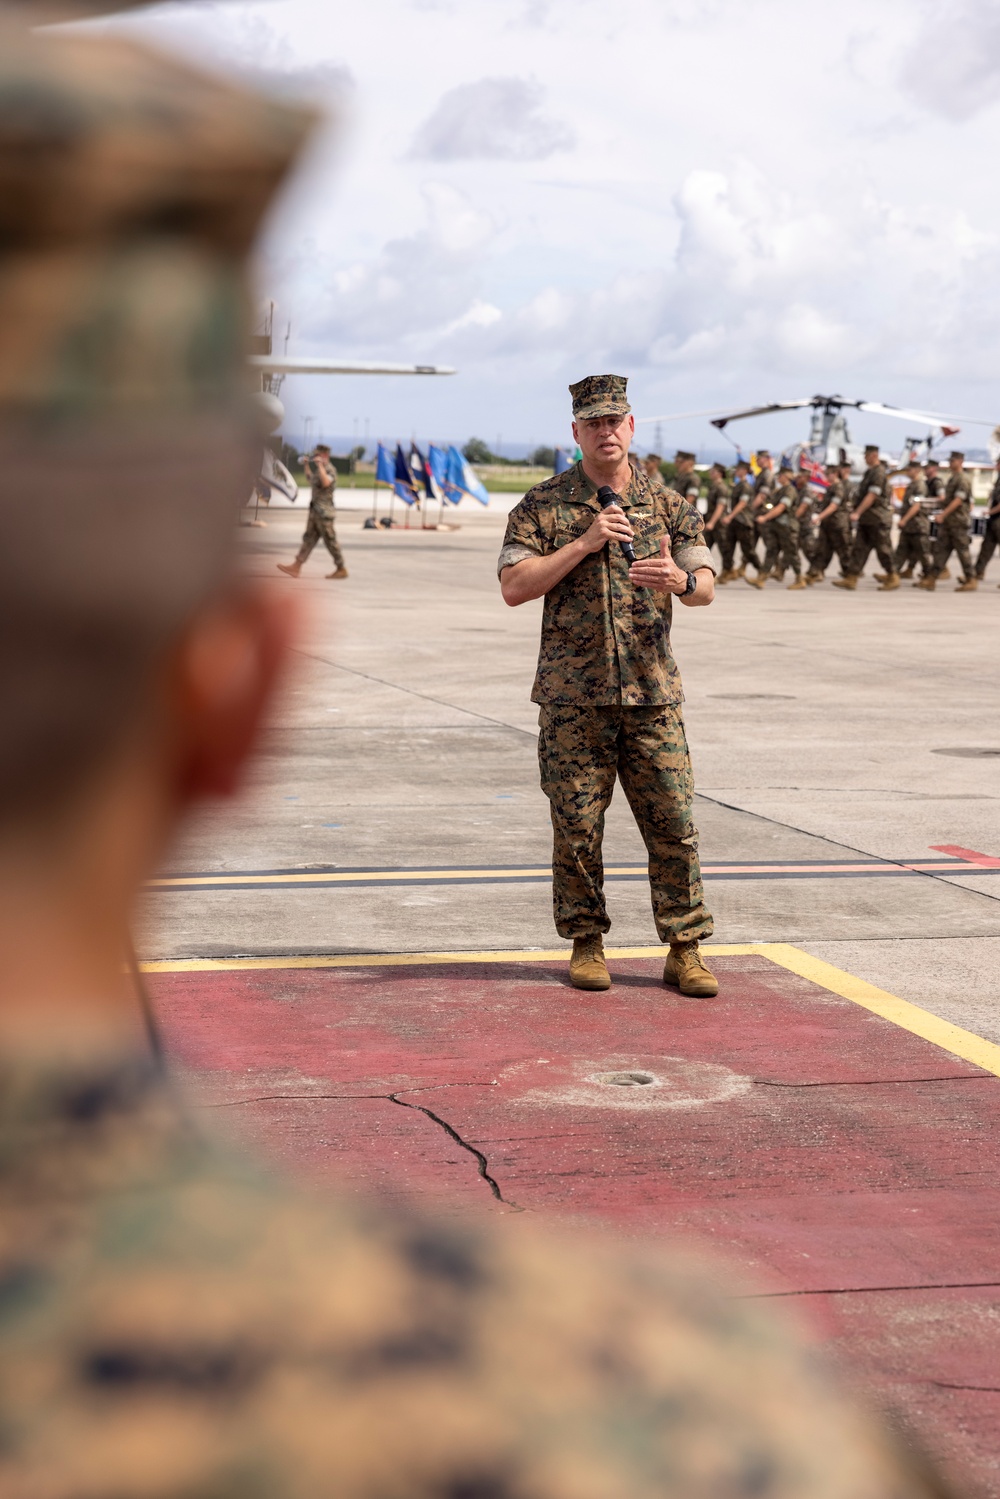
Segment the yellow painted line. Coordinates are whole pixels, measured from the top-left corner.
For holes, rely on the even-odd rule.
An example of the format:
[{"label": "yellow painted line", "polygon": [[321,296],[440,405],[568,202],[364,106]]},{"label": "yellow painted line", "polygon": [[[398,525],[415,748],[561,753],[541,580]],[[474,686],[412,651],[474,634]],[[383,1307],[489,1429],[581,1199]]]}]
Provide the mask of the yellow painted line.
[{"label": "yellow painted line", "polygon": [[[205,958],[151,961],[140,964],[141,970],[147,973],[207,972],[218,971],[316,969],[461,964],[504,963],[542,961],[568,961],[570,948],[552,950],[524,950],[469,952],[444,952],[287,957],[283,956],[211,959]],[[665,946],[658,945],[654,947],[606,948],[606,955],[612,958],[665,957]],[[729,946],[720,944],[705,948],[706,953],[719,956],[739,956],[761,951],[760,947],[741,945]]]},{"label": "yellow painted line", "polygon": [[961,1028],[915,1005],[806,953],[792,944],[760,944],[752,950],[763,954],[782,966],[817,985],[853,1002],[950,1053],[1000,1077],[1000,1046]]},{"label": "yellow painted line", "polygon": [[[705,944],[706,957],[760,955],[824,989],[858,1005],[959,1058],[1000,1077],[1000,1046],[968,1031],[787,943]],[[150,961],[139,964],[145,974],[165,973],[306,970],[370,967],[518,963],[568,960],[569,949],[468,952],[442,952],[288,957],[204,958]],[[606,948],[607,957],[615,959],[664,957],[664,945],[648,947]]]}]

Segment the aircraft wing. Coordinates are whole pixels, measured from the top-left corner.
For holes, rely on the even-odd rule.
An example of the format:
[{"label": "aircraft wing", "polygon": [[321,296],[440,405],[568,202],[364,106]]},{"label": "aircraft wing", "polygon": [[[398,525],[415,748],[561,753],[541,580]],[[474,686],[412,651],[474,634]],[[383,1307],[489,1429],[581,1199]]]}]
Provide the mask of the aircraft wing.
[{"label": "aircraft wing", "polygon": [[913,421],[931,427],[941,427],[954,422],[970,425],[981,425],[993,427],[996,419],[977,419],[949,414],[922,413],[874,402],[860,401],[851,405],[862,411]]},{"label": "aircraft wing", "polygon": [[453,367],[424,364],[403,364],[337,360],[324,358],[264,355],[250,355],[249,362],[253,368],[263,373],[279,374],[396,375],[450,375],[457,372]]}]

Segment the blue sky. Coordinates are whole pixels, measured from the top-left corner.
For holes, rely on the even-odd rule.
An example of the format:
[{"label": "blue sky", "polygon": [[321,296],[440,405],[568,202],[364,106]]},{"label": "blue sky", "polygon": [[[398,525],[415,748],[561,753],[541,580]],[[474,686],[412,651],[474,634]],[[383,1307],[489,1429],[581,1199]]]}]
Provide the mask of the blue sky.
[{"label": "blue sky", "polygon": [[[593,371],[627,373],[637,416],[747,404],[825,391],[1000,420],[997,361],[1000,326],[1000,202],[994,189],[1000,150],[1000,2],[992,0],[622,0],[366,0],[363,6],[304,0],[166,7],[127,22],[220,67],[255,72],[319,100],[332,115],[274,216],[259,260],[258,285],[292,324],[291,350],[363,358],[449,362],[460,370],[449,380],[293,379],[285,387],[292,430],[310,413],[327,433],[351,433],[355,419],[373,435],[554,442],[568,438],[568,382]],[[745,427],[745,439],[777,446],[802,431],[797,417]],[[718,445],[704,419],[664,426],[664,444]],[[856,421],[853,435],[898,445],[900,432],[870,416]],[[985,446],[987,429],[964,429],[968,446]]]}]

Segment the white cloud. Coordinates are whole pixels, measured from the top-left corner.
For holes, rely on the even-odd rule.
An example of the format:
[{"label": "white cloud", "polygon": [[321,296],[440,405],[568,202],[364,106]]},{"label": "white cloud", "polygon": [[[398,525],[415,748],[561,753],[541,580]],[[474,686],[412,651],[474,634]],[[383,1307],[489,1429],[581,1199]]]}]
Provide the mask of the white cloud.
[{"label": "white cloud", "polygon": [[541,113],[543,91],[538,85],[517,77],[489,78],[458,86],[444,94],[433,112],[417,130],[410,153],[413,158],[440,161],[467,159],[529,161],[545,159],[558,151],[568,150],[574,143],[573,133],[566,125]]},{"label": "white cloud", "polygon": [[922,107],[955,121],[966,121],[1000,100],[1000,11],[995,0],[949,0],[946,5],[939,5],[907,53],[900,74],[902,85],[911,98]]}]

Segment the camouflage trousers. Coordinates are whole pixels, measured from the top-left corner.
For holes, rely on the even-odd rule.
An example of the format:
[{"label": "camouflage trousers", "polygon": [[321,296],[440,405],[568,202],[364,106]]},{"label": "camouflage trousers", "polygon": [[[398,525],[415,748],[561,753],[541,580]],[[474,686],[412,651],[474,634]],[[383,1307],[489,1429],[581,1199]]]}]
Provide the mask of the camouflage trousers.
[{"label": "camouflage trousers", "polygon": [[920,563],[924,577],[930,577],[934,571],[933,554],[930,537],[930,523],[928,518],[919,516],[900,531],[895,554],[895,571],[900,572],[906,567]]},{"label": "camouflage trousers", "polygon": [[989,520],[986,532],[982,540],[976,561],[976,575],[981,578],[985,575],[986,569],[995,551],[1000,544],[1000,514]]},{"label": "camouflage trousers", "polygon": [[801,566],[799,558],[799,527],[783,524],[780,519],[765,525],[765,552],[763,568],[764,572],[775,571],[781,573],[790,569],[797,577],[801,576]]},{"label": "camouflage trousers", "polygon": [[602,843],[606,811],[612,800],[616,777],[620,780],[647,849],[653,916],[661,942],[699,940],[711,936],[714,923],[704,904],[698,849],[698,835],[692,819],[693,778],[680,706],[600,707],[554,704],[540,707],[539,761],[542,788],[549,800],[553,830],[553,903],[556,929],[566,939],[610,930],[603,890],[604,877]]},{"label": "camouflage trousers", "polygon": [[310,503],[307,525],[296,560],[300,566],[304,563],[320,540],[324,542],[338,570],[344,566],[344,559],[337,540],[335,525],[335,511],[333,505]]},{"label": "camouflage trousers", "polygon": [[969,580],[974,576],[974,572],[971,555],[968,518],[959,511],[951,515],[943,522],[938,524],[938,534],[934,547],[933,566],[938,573],[944,567],[954,551],[962,568],[964,580]]},{"label": "camouflage trousers", "polygon": [[820,523],[818,534],[816,551],[812,561],[813,571],[824,573],[836,554],[843,574],[847,575],[850,571],[852,540],[849,518],[839,512],[835,512]]},{"label": "camouflage trousers", "polygon": [[760,565],[755,543],[755,529],[752,523],[745,525],[740,524],[742,513],[735,521],[719,527],[719,545],[724,570],[731,571],[735,565],[737,545],[741,553],[741,566],[751,565],[759,571]]},{"label": "camouflage trousers", "polygon": [[870,554],[874,548],[879,563],[885,573],[891,574],[895,571],[891,537],[891,519],[882,513],[869,510],[860,517],[851,556],[850,573],[855,576],[862,576]]}]

